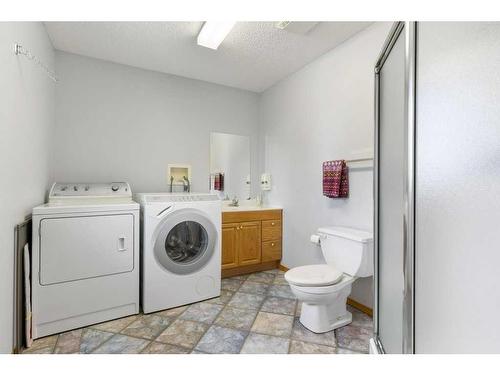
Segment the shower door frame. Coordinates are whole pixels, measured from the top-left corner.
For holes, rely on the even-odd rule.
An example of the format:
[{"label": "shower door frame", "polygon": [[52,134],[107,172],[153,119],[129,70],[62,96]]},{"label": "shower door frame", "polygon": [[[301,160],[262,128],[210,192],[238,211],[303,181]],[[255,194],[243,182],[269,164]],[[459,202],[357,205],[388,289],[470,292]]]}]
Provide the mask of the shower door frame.
[{"label": "shower door frame", "polygon": [[405,42],[405,134],[406,138],[404,148],[406,172],[404,176],[403,245],[403,301],[402,354],[413,354],[415,350],[414,336],[415,276],[415,132],[416,64],[417,22],[395,22],[385,42],[381,53],[375,66],[375,140],[374,171],[374,338],[375,350],[380,354],[386,353],[379,336],[379,258],[378,254],[379,250],[379,158],[380,102],[380,72],[399,36],[404,32]]}]

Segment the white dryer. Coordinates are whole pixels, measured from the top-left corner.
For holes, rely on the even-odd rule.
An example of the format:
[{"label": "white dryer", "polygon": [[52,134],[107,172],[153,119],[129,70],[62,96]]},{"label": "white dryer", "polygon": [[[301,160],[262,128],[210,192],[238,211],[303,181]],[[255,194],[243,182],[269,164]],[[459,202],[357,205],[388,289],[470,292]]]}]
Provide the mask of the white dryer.
[{"label": "white dryer", "polygon": [[40,337],[129,315],[139,313],[139,218],[140,206],[133,201],[129,185],[125,183],[95,184],[63,184],[57,183],[52,186],[49,196],[49,203],[33,208],[32,295],[32,329],[34,338]]},{"label": "white dryer", "polygon": [[136,199],[141,205],[142,243],[141,258],[141,297],[142,309],[146,313],[183,305],[219,296],[221,283],[221,200],[215,195],[190,193],[186,194],[174,193],[158,193],[156,194],[137,194]]}]

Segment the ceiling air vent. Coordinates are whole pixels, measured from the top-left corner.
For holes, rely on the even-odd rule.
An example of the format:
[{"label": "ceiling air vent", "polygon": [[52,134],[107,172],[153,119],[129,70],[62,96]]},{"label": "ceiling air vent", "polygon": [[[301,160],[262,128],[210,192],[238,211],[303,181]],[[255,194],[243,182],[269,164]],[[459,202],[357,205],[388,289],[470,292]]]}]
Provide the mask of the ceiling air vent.
[{"label": "ceiling air vent", "polygon": [[314,28],[319,22],[309,22],[289,21],[281,21],[274,24],[277,29],[284,30],[291,33],[304,35],[306,34]]},{"label": "ceiling air vent", "polygon": [[286,28],[291,22],[289,21],[280,21],[282,22],[277,22],[275,25],[275,27],[282,30]]}]

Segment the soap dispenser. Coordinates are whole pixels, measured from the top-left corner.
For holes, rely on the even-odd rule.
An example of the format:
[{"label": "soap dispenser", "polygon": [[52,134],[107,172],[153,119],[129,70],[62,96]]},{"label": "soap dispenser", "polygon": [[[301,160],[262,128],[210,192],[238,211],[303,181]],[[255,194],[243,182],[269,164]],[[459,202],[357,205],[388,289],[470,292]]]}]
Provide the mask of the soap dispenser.
[{"label": "soap dispenser", "polygon": [[267,191],[271,190],[271,176],[269,173],[265,173],[261,175],[261,190],[266,191]]}]

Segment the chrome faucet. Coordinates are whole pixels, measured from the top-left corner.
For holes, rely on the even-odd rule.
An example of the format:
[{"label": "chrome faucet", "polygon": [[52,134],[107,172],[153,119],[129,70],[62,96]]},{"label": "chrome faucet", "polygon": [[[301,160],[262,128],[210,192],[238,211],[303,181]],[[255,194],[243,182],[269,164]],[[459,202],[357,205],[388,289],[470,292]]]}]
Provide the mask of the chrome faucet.
[{"label": "chrome faucet", "polygon": [[256,202],[258,207],[262,207],[264,203],[264,196],[263,192],[261,192],[257,195],[256,200]]},{"label": "chrome faucet", "polygon": [[234,207],[238,207],[239,205],[239,201],[235,195],[233,199],[232,199],[230,204],[228,205]]},{"label": "chrome faucet", "polygon": [[184,192],[190,192],[190,183],[189,179],[185,176],[183,176],[184,190],[183,188]]}]

